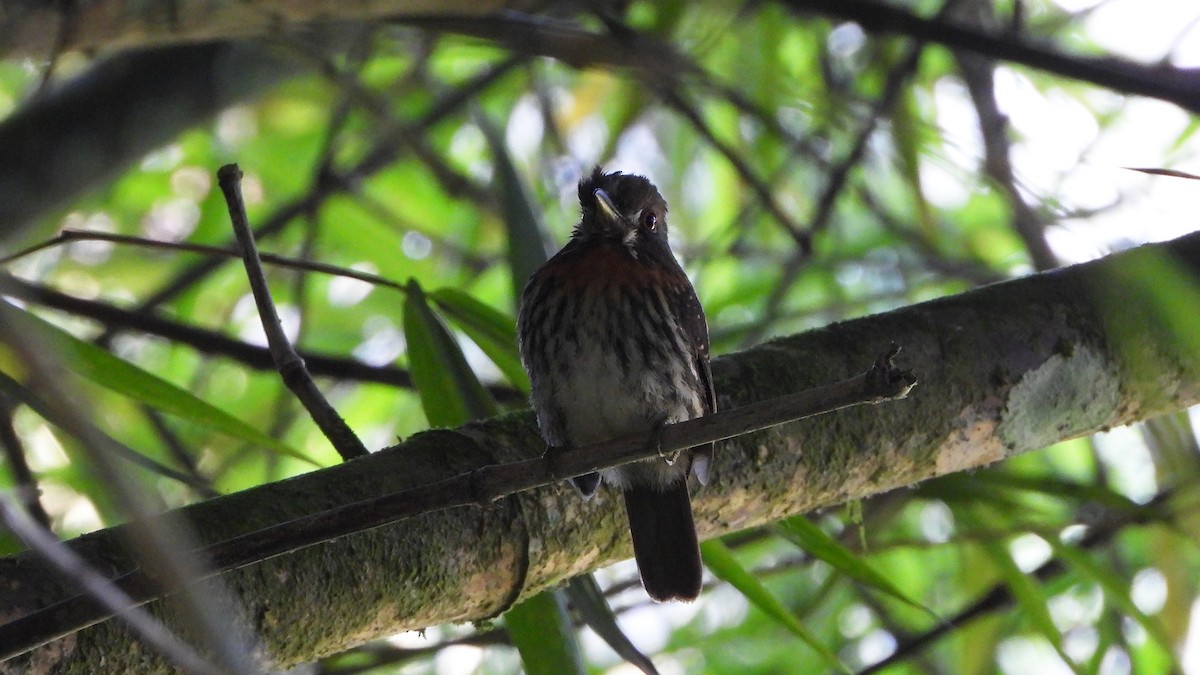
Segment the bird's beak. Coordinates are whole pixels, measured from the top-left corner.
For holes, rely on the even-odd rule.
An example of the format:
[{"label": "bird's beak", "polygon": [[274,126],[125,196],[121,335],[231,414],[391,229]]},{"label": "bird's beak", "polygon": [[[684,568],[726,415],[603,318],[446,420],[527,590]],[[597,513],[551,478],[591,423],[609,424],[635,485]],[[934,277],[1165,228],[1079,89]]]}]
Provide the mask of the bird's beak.
[{"label": "bird's beak", "polygon": [[624,218],[620,213],[611,198],[605,190],[598,188],[593,193],[596,200],[598,211],[603,214],[612,225],[620,225],[624,223]]}]

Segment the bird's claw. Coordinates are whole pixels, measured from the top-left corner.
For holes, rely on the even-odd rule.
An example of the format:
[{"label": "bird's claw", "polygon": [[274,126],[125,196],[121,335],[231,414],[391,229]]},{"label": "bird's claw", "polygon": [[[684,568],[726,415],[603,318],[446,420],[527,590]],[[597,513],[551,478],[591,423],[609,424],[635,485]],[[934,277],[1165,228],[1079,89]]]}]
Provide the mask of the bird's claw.
[{"label": "bird's claw", "polygon": [[662,447],[662,438],[664,429],[668,421],[664,417],[655,422],[649,433],[649,439],[647,447],[655,449],[660,458],[667,463],[668,466],[673,466],[681,453],[678,451],[668,454],[663,452]]}]

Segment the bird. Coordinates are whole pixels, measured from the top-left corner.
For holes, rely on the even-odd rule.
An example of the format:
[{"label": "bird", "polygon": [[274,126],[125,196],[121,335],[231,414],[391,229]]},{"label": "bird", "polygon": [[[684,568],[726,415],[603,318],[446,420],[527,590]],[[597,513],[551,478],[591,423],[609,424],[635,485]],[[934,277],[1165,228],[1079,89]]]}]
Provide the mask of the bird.
[{"label": "bird", "polygon": [[[693,285],[668,245],[667,204],[655,185],[643,176],[596,168],[577,185],[582,216],[565,245],[530,277],[521,295],[517,325],[519,352],[531,383],[531,402],[548,454],[642,431],[655,442],[664,425],[715,413],[716,399],[711,371],[707,319]],[[702,569],[688,486],[690,473],[703,485],[707,483],[714,449],[711,443],[676,452],[570,479],[585,499],[590,499],[604,482],[623,494],[635,557],[645,591],[654,601],[691,601],[699,597]]]}]

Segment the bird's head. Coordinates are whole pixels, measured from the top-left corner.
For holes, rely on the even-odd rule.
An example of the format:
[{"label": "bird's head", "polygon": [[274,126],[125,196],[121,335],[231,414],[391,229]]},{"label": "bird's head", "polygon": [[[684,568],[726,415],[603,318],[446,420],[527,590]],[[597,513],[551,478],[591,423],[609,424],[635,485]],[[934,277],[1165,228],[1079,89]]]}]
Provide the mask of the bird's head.
[{"label": "bird's head", "polygon": [[605,173],[598,165],[589,176],[580,181],[578,192],[583,216],[572,236],[583,241],[618,240],[636,257],[641,249],[667,247],[667,204],[653,183],[644,177],[620,172]]}]

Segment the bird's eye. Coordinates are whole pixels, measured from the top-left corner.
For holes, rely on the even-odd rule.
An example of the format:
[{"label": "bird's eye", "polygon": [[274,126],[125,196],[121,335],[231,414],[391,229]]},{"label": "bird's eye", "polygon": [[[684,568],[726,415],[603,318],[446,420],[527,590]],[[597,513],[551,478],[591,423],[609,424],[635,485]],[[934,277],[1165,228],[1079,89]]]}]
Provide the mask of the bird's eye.
[{"label": "bird's eye", "polygon": [[647,230],[654,231],[657,226],[657,217],[655,213],[651,211],[647,211],[642,217],[642,224]]}]

